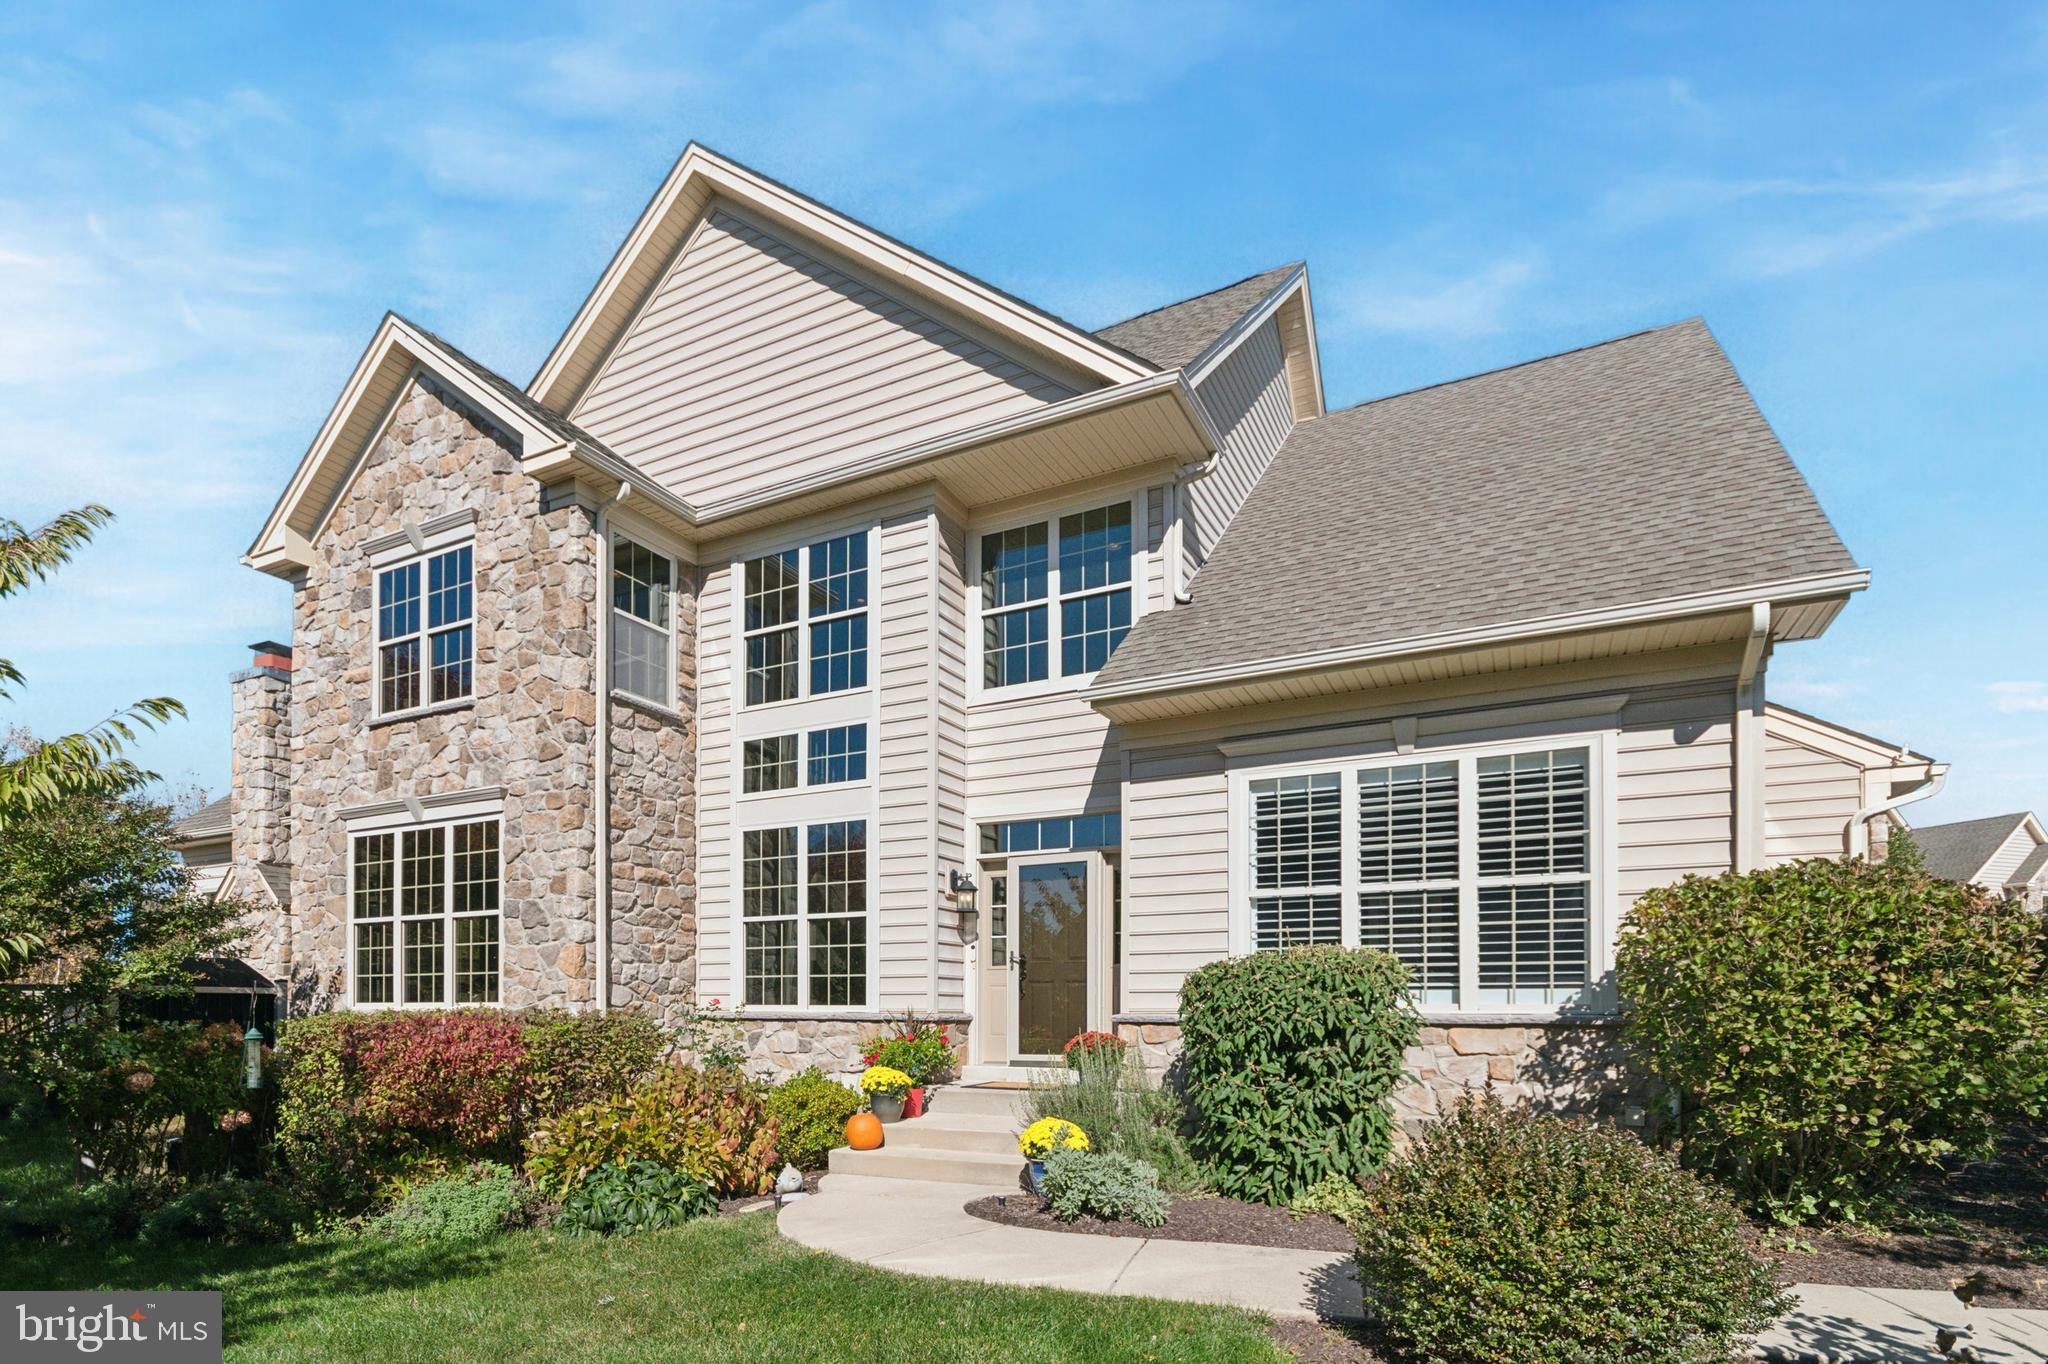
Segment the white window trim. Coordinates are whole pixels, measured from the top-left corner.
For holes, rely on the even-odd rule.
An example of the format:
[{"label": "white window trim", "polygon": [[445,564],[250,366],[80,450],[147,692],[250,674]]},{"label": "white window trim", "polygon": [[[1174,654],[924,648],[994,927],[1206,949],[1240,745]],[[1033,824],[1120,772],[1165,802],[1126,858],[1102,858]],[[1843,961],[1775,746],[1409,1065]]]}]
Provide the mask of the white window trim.
[{"label": "white window trim", "polygon": [[[370,628],[372,656],[372,719],[379,721],[426,715],[473,705],[477,695],[477,629],[480,575],[477,570],[472,514],[465,514],[430,541],[423,536],[403,542],[408,550],[416,542],[424,548],[372,561]],[[429,561],[462,548],[470,549],[469,615],[460,621],[434,629],[428,625],[430,589]],[[432,637],[465,627],[471,632],[470,683],[467,693],[438,701],[431,700]],[[381,636],[382,615],[381,584],[383,574],[413,564],[419,569],[418,630],[389,641]],[[413,706],[384,710],[384,654],[387,645],[413,638],[419,642],[419,702]]]},{"label": "white window trim", "polygon": [[[883,1013],[879,1000],[880,915],[878,865],[879,828],[872,805],[848,812],[817,810],[775,818],[756,818],[735,822],[731,873],[733,990],[734,1005],[768,1017],[795,1014]],[[866,834],[865,923],[865,1002],[859,1005],[814,1005],[809,1003],[808,828],[812,825],[864,821]],[[747,1002],[745,883],[745,843],[747,833],[786,828],[796,829],[797,1005],[754,1004]],[[851,783],[833,789],[852,789]],[[787,791],[763,795],[790,795]]]},{"label": "white window trim", "polygon": [[[620,686],[615,660],[608,660],[607,674],[613,691],[622,696],[645,701],[672,711],[677,710],[679,690],[678,603],[682,560],[660,539],[646,535],[635,527],[612,525],[607,528],[611,540],[606,557],[605,605],[615,616],[608,646],[616,651],[619,619],[629,620],[646,629],[662,629],[666,637],[667,681],[666,696],[648,697]],[[617,573],[617,547],[622,539],[668,560],[669,570],[667,625],[658,627],[613,604],[613,579]]]},{"label": "white window trim", "polygon": [[[869,694],[878,688],[880,645],[877,611],[881,584],[879,525],[871,520],[858,525],[824,529],[792,544],[785,540],[777,546],[733,554],[730,576],[734,675],[733,708],[735,714],[764,715],[780,709]],[[751,632],[746,626],[746,566],[751,560],[786,553],[793,548],[798,554],[798,612],[794,622],[797,639],[796,665],[798,688],[795,695],[779,701],[754,703],[747,700],[747,647],[749,639],[790,627],[784,625]],[[813,546],[854,535],[865,535],[867,542],[867,601],[865,607],[813,617],[810,613],[810,561]],[[816,694],[810,689],[811,628],[814,624],[858,616],[867,617],[867,664],[865,685]]]},{"label": "white window trim", "polygon": [[[506,835],[501,806],[489,809],[436,814],[435,818],[402,822],[374,817],[347,821],[347,852],[345,1009],[356,1011],[505,1008],[506,905],[505,892]],[[389,834],[393,839],[394,870],[403,862],[402,834],[440,827],[452,831],[443,841],[443,908],[438,917],[444,926],[442,976],[446,997],[441,1002],[404,1002],[402,924],[407,918],[399,908],[400,896],[395,878],[391,916],[374,920],[359,919],[356,914],[356,860],[353,847],[359,838]],[[497,827],[498,877],[499,962],[497,999],[487,1002],[459,1004],[453,1003],[455,934],[452,927],[457,917],[482,917],[452,911],[454,826],[492,823]],[[393,925],[393,1000],[385,1003],[358,1002],[356,927],[360,922],[384,922]]]},{"label": "white window trim", "polygon": [[[1146,611],[1150,548],[1147,514],[1148,488],[1143,486],[1120,491],[1108,490],[1089,496],[1039,506],[1029,511],[969,526],[970,550],[966,576],[968,701],[1015,699],[1077,691],[1092,683],[1095,672],[1063,676],[1059,670],[1062,647],[1058,523],[1062,517],[1126,502],[1131,508],[1132,541],[1129,583],[1071,594],[1077,600],[1127,588],[1130,592],[1132,630]],[[1043,601],[1047,611],[1048,676],[1042,680],[991,687],[986,684],[983,639],[983,543],[986,537],[1040,523],[1047,524],[1047,591]],[[988,614],[1007,614],[1038,602],[1002,608]]]},{"label": "white window trim", "polygon": [[[1459,764],[1459,1001],[1456,1005],[1422,1004],[1417,1009],[1426,1020],[1550,1019],[1610,1011],[1614,940],[1618,925],[1614,855],[1618,823],[1613,778],[1619,731],[1558,733],[1518,740],[1413,746],[1399,752],[1380,747],[1364,752],[1322,749],[1310,757],[1230,767],[1228,785],[1228,859],[1229,953],[1238,957],[1255,950],[1250,861],[1251,783],[1261,779],[1333,771],[1347,774],[1341,781],[1342,942],[1347,946],[1359,945],[1358,892],[1358,770],[1456,760]],[[1481,758],[1576,748],[1587,749],[1589,790],[1588,987],[1580,1002],[1569,1004],[1485,1004],[1477,1001],[1477,874],[1476,804],[1462,798],[1470,772]]]},{"label": "white window trim", "polygon": [[[854,789],[873,783],[875,770],[875,724],[865,716],[843,720],[835,719],[794,729],[777,729],[746,735],[739,740],[736,789],[738,801],[753,802],[791,797],[804,792]],[[865,776],[837,781],[812,782],[809,777],[809,743],[813,734],[856,727],[864,731],[863,759]],[[793,785],[758,791],[746,791],[746,745],[770,738],[793,738],[796,743],[795,767],[797,780]]]}]

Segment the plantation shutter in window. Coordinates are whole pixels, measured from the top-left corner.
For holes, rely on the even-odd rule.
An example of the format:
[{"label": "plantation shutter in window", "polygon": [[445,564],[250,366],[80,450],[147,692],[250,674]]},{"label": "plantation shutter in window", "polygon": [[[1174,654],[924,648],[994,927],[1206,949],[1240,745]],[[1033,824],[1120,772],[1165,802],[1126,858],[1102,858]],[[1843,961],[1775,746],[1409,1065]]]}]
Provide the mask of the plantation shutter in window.
[{"label": "plantation shutter in window", "polygon": [[1342,941],[1342,900],[1341,799],[1339,774],[1333,772],[1259,780],[1252,784],[1252,897],[1254,946],[1263,949]]},{"label": "plantation shutter in window", "polygon": [[1478,982],[1481,1003],[1555,1003],[1587,986],[1590,882],[1590,810],[1589,755],[1584,748],[1484,757],[1477,762]]}]

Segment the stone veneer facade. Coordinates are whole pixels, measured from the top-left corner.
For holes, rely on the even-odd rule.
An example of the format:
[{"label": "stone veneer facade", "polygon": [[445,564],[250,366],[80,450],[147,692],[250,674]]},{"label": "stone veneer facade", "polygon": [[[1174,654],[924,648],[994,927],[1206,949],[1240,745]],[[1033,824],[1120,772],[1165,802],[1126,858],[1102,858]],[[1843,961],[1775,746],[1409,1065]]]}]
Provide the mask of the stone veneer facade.
[{"label": "stone veneer facade", "polygon": [[[856,1079],[864,1068],[863,1053],[870,1042],[888,1030],[888,1021],[871,1018],[819,1016],[753,1016],[717,1014],[718,1019],[736,1027],[736,1040],[746,1054],[746,1070],[751,1076],[778,1081],[813,1065],[839,1077]],[[919,1014],[921,1021],[940,1023],[946,1026],[952,1041],[956,1068],[965,1064],[971,1024],[966,1014]]]},{"label": "stone veneer facade", "polygon": [[695,593],[684,580],[674,598],[679,652],[677,679],[678,710],[673,712],[615,694],[610,704],[609,733],[612,1007],[636,1007],[673,1026],[683,1020],[694,992],[696,929],[696,877],[694,673]]},{"label": "stone veneer facade", "polygon": [[[315,544],[322,565],[295,590],[292,761],[293,922],[288,1006],[296,1013],[345,1001],[350,845],[341,810],[366,804],[494,787],[503,789],[501,971],[504,1003],[584,1005],[594,1002],[595,885],[592,796],[595,707],[594,650],[598,560],[592,515],[574,502],[547,510],[541,485],[519,469],[509,438],[424,374],[414,379]],[[463,510],[475,513],[474,697],[453,707],[388,720],[373,715],[377,575],[364,548],[369,541]]]},{"label": "stone veneer facade", "polygon": [[[1463,1094],[1490,1089],[1506,1103],[1641,1126],[1649,1121],[1645,1076],[1629,1068],[1615,1025],[1605,1021],[1528,1024],[1425,1024],[1404,1057],[1407,1080],[1391,1098],[1403,1131],[1408,1137],[1449,1110]],[[1168,1021],[1119,1021],[1115,1027],[1135,1058],[1154,1075],[1169,1076],[1181,1052],[1180,1026]]]}]

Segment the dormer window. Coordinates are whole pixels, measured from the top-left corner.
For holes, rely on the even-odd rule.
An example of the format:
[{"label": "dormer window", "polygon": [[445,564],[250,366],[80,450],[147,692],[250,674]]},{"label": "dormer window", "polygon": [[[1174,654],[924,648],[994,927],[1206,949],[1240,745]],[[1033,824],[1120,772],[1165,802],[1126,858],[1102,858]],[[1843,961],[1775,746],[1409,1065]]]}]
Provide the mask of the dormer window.
[{"label": "dormer window", "polygon": [[376,689],[378,714],[388,715],[469,699],[473,693],[473,548],[466,544],[383,568],[378,574]]}]

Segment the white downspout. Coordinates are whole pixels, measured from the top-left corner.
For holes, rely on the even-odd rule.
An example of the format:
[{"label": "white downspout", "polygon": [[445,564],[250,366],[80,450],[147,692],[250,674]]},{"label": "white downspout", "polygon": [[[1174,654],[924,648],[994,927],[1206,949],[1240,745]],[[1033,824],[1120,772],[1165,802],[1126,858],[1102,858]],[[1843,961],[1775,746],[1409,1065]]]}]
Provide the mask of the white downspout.
[{"label": "white downspout", "polygon": [[612,687],[611,666],[612,609],[610,605],[610,581],[613,557],[608,525],[610,509],[629,498],[633,486],[622,479],[610,501],[599,505],[594,521],[597,542],[596,632],[594,753],[595,877],[594,900],[596,939],[597,1008],[601,1014],[609,1011],[611,971],[609,810],[610,757],[609,750],[609,698]]},{"label": "white downspout", "polygon": [[1734,863],[1736,872],[1753,871],[1762,865],[1762,811],[1765,777],[1761,736],[1762,709],[1757,700],[1757,676],[1768,648],[1771,626],[1771,608],[1769,602],[1757,602],[1752,605],[1751,622],[1737,679],[1734,735],[1735,793]]},{"label": "white downspout", "polygon": [[1167,582],[1172,601],[1178,604],[1189,604],[1191,600],[1190,588],[1184,580],[1186,534],[1185,507],[1186,503],[1185,486],[1213,472],[1220,458],[1220,451],[1210,454],[1205,460],[1180,466],[1168,488],[1168,512],[1170,528],[1168,551]]},{"label": "white downspout", "polygon": [[1846,832],[1850,857],[1867,857],[1869,853],[1869,821],[1906,805],[1927,799],[1939,793],[1944,784],[1949,765],[1945,763],[1930,763],[1926,780],[1920,785],[1903,794],[1873,803],[1858,810],[1852,817]]}]

